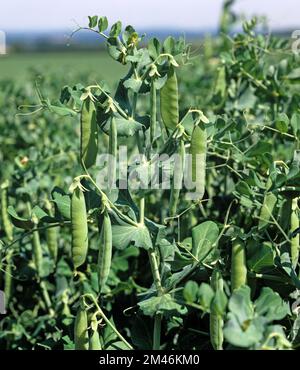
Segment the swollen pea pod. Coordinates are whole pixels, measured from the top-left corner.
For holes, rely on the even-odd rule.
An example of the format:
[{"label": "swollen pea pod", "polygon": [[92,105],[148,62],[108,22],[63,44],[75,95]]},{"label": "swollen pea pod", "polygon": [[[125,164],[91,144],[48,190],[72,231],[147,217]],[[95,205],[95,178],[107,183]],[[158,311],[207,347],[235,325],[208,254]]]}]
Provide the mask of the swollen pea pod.
[{"label": "swollen pea pod", "polygon": [[183,175],[185,156],[185,145],[183,140],[180,140],[180,142],[178,150],[178,156],[175,157],[176,159],[174,166],[173,178],[171,191],[170,198],[169,215],[170,217],[174,217],[176,215],[177,211],[177,207],[179,199],[181,189],[182,185]]},{"label": "swollen pea pod", "polygon": [[81,114],[81,139],[80,152],[81,158],[86,168],[89,168],[95,164],[97,155],[98,147],[98,130],[96,118],[96,108],[94,103],[90,97],[87,97],[83,102]]},{"label": "swollen pea pod", "polygon": [[[57,259],[58,249],[58,233],[59,227],[51,227],[46,230],[46,238],[49,251],[50,254],[55,263]],[[52,210],[50,202],[47,202],[46,205],[47,208],[50,216],[53,216]]]},{"label": "swollen pea pod", "polygon": [[167,129],[171,131],[174,131],[179,122],[178,85],[176,73],[173,67],[171,67],[165,84],[160,91],[160,110],[162,119]]},{"label": "swollen pea pod", "polygon": [[[212,345],[215,350],[222,350],[223,342],[224,339],[223,334],[223,327],[224,323],[222,317],[218,311],[216,301],[213,299],[211,303],[210,310],[210,340]],[[221,273],[218,269],[214,269],[211,279],[211,286],[215,292],[223,291],[223,281]]]},{"label": "swollen pea pod", "polygon": [[98,322],[96,316],[93,316],[91,320],[91,334],[89,338],[89,350],[102,350],[98,328]]},{"label": "swollen pea pod", "polygon": [[112,232],[111,221],[109,216],[107,210],[104,211],[104,216],[101,230],[100,239],[100,244],[98,258],[98,275],[100,291],[101,292],[106,282],[110,271],[112,255]]},{"label": "swollen pea pod", "polygon": [[236,239],[233,243],[232,249],[231,260],[231,287],[232,291],[233,291],[239,288],[243,285],[247,285],[247,276],[246,257],[246,253],[245,246],[242,240],[240,239]]},{"label": "swollen pea pod", "polygon": [[80,299],[80,304],[78,308],[75,320],[74,331],[74,336],[75,350],[88,350],[89,348],[88,322],[87,312],[84,303],[83,299]]},{"label": "swollen pea pod", "polygon": [[13,239],[13,227],[8,214],[7,210],[8,206],[7,197],[7,184],[3,184],[1,187],[1,214],[3,226],[5,233],[9,241],[12,241]]},{"label": "swollen pea pod", "polygon": [[109,188],[110,188],[114,185],[116,178],[116,170],[117,150],[117,130],[116,121],[114,117],[113,118],[112,116],[111,121],[109,136],[109,156],[110,154],[109,161]]},{"label": "swollen pea pod", "polygon": [[259,217],[258,229],[260,230],[264,228],[268,225],[277,201],[277,198],[273,193],[269,192],[265,195],[262,207],[260,212]]},{"label": "swollen pea pod", "polygon": [[[299,223],[298,202],[298,198],[294,198],[292,201],[292,206],[290,220],[290,228],[292,235],[297,229],[298,231],[299,229]],[[298,263],[299,257],[299,233],[297,233],[294,237],[293,234],[291,240],[290,251],[292,263],[294,268],[296,268]]]},{"label": "swollen pea pod", "polygon": [[206,169],[206,164],[207,142],[207,136],[206,129],[204,123],[200,122],[199,124],[195,126],[192,134],[190,151],[191,157],[191,171],[188,172],[191,173],[193,182],[196,183],[196,193],[197,199],[201,200],[203,198],[205,191]]},{"label": "swollen pea pod", "polygon": [[86,259],[88,248],[88,234],[87,213],[85,199],[83,192],[80,187],[76,187],[73,192],[71,198],[71,222],[72,244],[72,254],[73,262],[75,269],[76,269],[84,263]]}]

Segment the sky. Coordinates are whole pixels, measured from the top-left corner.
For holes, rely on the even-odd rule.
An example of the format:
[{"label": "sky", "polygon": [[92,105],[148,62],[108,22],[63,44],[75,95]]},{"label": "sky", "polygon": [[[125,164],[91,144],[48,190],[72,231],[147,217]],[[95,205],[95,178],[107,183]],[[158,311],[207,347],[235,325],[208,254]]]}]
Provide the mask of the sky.
[{"label": "sky", "polygon": [[[87,15],[106,15],[111,23],[117,20],[121,20],[126,24],[131,24],[137,28],[145,29],[150,28],[168,28],[184,30],[216,29],[223,0],[153,0],[149,1],[137,0],[58,0],[10,0],[3,1],[0,10],[0,30],[7,31],[71,30],[76,28],[76,24],[85,25]],[[300,29],[300,21],[299,0],[237,0],[235,10],[250,15],[267,15],[271,29],[288,28]]]}]

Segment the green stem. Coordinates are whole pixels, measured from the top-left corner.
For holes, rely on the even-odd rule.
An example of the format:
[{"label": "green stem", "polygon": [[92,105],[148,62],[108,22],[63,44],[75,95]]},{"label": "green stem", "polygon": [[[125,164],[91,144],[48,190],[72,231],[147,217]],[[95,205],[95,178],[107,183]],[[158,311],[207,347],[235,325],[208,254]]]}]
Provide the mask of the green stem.
[{"label": "green stem", "polygon": [[154,322],[153,342],[153,350],[160,350],[161,329],[162,316],[163,315],[159,313],[155,315]]},{"label": "green stem", "polygon": [[145,205],[145,199],[143,196],[140,200],[140,224],[143,225],[144,225],[144,221]]},{"label": "green stem", "polygon": [[96,307],[99,314],[110,328],[111,328],[124,344],[131,350],[133,350],[133,348],[115,327],[106,316],[98,304],[95,298],[92,294],[86,294],[86,295],[82,297],[88,297],[92,300]]}]

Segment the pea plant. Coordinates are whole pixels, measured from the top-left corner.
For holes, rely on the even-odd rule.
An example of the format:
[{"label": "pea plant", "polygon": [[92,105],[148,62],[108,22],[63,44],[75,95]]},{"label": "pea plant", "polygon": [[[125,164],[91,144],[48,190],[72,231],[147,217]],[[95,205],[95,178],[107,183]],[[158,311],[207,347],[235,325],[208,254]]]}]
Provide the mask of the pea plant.
[{"label": "pea plant", "polygon": [[[297,56],[289,53],[287,40],[265,37],[256,33],[257,19],[243,23],[243,32],[233,36],[226,35],[234,18],[230,11],[231,2],[226,2],[220,38],[205,41],[204,55],[197,61],[192,46],[170,37],[162,42],[155,38],[148,40],[130,25],[123,29],[120,21],[109,27],[107,17],[89,16],[89,24],[75,32],[86,29],[97,34],[103,41],[113,61],[127,67],[127,73],[112,90],[103,80],[87,85],[80,83],[63,86],[58,102],[43,96],[43,82],[37,86],[38,105],[29,106],[31,96],[21,98],[14,104],[29,111],[17,117],[21,120],[31,120],[36,116],[46,132],[50,154],[41,147],[37,153],[16,157],[8,179],[1,173],[1,265],[7,308],[13,315],[0,321],[0,344],[9,348],[59,348],[83,350],[128,349],[178,350],[183,349],[295,349],[299,347],[299,211],[298,204],[300,184],[299,135],[300,127]],[[30,292],[33,299],[18,305],[19,292]],[[59,83],[46,90],[50,96]],[[13,154],[5,160],[12,163]]]}]

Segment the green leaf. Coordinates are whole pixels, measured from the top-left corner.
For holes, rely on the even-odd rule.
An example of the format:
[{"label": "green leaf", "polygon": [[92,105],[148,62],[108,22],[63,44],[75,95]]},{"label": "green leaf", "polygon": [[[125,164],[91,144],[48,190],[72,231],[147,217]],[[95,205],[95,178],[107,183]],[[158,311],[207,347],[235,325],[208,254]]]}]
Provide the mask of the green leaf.
[{"label": "green leaf", "polygon": [[288,304],[282,300],[278,293],[275,293],[271,288],[267,287],[263,287],[260,297],[254,302],[256,313],[261,316],[264,316],[267,322],[271,322],[275,320],[281,320],[289,314],[290,314],[290,310]]},{"label": "green leaf", "polygon": [[228,315],[228,319],[223,330],[224,336],[227,341],[231,344],[237,347],[247,348],[255,345],[260,342],[263,337],[264,327],[264,323],[262,318],[257,318],[250,322],[244,323],[244,328],[242,328],[238,319],[234,314],[230,313]]},{"label": "green leaf", "polygon": [[150,57],[154,60],[160,55],[160,52],[161,48],[159,40],[155,38],[154,38],[150,40],[148,44],[148,49]]},{"label": "green leaf", "polygon": [[55,187],[52,192],[52,195],[53,201],[56,205],[59,212],[65,219],[70,220],[71,217],[70,212],[70,203],[71,205],[70,196],[66,194],[65,194],[63,190],[57,187]]},{"label": "green leaf", "polygon": [[[203,262],[209,260],[211,261],[214,255],[217,245],[214,245],[218,239],[219,233],[219,228],[213,221],[207,221],[197,226],[192,229],[192,243],[193,247],[192,250],[192,254],[199,260],[201,260],[207,255]],[[211,250],[211,253],[208,252]]]},{"label": "green leaf", "polygon": [[28,219],[24,218],[18,216],[14,208],[15,207],[9,206],[7,210],[7,211],[11,218],[11,220],[14,226],[21,229],[28,230],[33,229],[35,225],[31,218]]},{"label": "green leaf", "polygon": [[89,28],[95,28],[97,25],[98,20],[98,16],[90,16],[88,17],[89,19]]},{"label": "green leaf", "polygon": [[129,244],[133,243],[136,247],[141,248],[148,250],[152,248],[152,243],[148,228],[145,226],[140,226],[138,227],[130,225],[113,225],[112,228],[113,242],[113,246],[121,250],[126,248]]},{"label": "green leaf", "polygon": [[128,79],[124,82],[124,86],[128,89],[130,89],[134,92],[137,93],[139,92],[143,82],[142,81],[141,79],[137,79],[133,77],[132,77]]},{"label": "green leaf", "polygon": [[300,130],[300,115],[299,113],[295,113],[292,115],[291,122],[291,127],[292,125],[294,135],[297,136],[297,135]]},{"label": "green leaf", "polygon": [[280,113],[276,118],[276,128],[282,133],[287,133],[290,121],[288,117],[285,113]]},{"label": "green leaf", "polygon": [[110,37],[118,37],[120,34],[122,30],[122,23],[119,21],[117,22],[116,23],[112,25],[110,32]]},{"label": "green leaf", "polygon": [[270,242],[265,242],[261,243],[253,241],[247,245],[247,265],[250,270],[257,273],[260,273],[265,270],[274,266],[275,252]]},{"label": "green leaf", "polygon": [[175,41],[173,37],[169,36],[164,42],[163,44],[163,48],[165,53],[170,54],[172,55],[173,53],[174,48],[175,44]]},{"label": "green leaf", "polygon": [[108,26],[108,22],[107,17],[103,16],[99,18],[98,25],[99,32],[103,32],[107,30]]},{"label": "green leaf", "polygon": [[215,293],[211,286],[210,285],[206,283],[202,283],[199,288],[198,293],[198,299],[201,306],[202,306],[204,310],[208,312],[210,308],[211,304],[212,301],[215,295]]},{"label": "green leaf", "polygon": [[148,299],[138,303],[138,305],[142,311],[144,315],[149,316],[153,316],[158,313],[160,313],[168,315],[176,314],[176,313],[180,314],[184,314],[186,313],[186,309],[174,301],[174,300],[171,295],[172,294],[165,294],[159,297],[152,297]]},{"label": "green leaf", "polygon": [[191,303],[196,302],[199,288],[197,283],[193,281],[188,281],[185,285],[183,292],[184,299],[188,302]]}]

